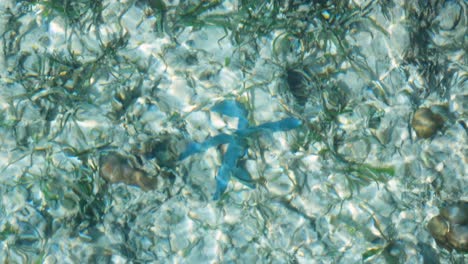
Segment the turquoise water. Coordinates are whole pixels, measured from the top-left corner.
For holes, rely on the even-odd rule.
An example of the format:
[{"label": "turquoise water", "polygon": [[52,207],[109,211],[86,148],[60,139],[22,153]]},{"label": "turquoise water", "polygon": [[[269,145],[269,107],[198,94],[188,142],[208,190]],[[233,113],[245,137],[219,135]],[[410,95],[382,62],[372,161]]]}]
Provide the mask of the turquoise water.
[{"label": "turquoise water", "polygon": [[464,263],[466,256],[466,215],[452,233],[435,238],[430,221],[454,202],[467,201],[467,77],[466,44],[467,4],[463,1],[420,2],[415,1],[316,3],[305,1],[89,1],[8,1],[0,3],[2,42],[0,61],[0,196],[0,263],[431,263]]}]

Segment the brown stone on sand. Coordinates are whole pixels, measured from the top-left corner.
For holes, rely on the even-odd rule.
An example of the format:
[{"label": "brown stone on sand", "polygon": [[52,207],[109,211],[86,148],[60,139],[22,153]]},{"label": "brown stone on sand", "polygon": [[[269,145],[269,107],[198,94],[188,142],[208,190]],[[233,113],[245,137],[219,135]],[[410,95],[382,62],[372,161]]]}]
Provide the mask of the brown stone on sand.
[{"label": "brown stone on sand", "polygon": [[124,183],[128,185],[137,186],[146,191],[154,189],[156,186],[156,179],[147,176],[147,174],[145,171],[135,168],[130,164],[129,159],[117,153],[108,153],[100,158],[100,176],[108,182],[113,183]]},{"label": "brown stone on sand", "polygon": [[432,112],[429,108],[419,108],[414,114],[411,124],[416,133],[418,137],[425,138],[429,138],[435,134],[438,130],[442,128],[444,122],[441,116]]}]

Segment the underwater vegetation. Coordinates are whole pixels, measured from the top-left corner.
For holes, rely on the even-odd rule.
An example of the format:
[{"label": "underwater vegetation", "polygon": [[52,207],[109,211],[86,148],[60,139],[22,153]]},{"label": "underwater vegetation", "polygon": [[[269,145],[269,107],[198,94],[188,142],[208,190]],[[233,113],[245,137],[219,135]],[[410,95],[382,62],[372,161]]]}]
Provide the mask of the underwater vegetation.
[{"label": "underwater vegetation", "polygon": [[249,127],[247,117],[247,111],[242,104],[233,100],[225,100],[214,106],[212,110],[221,114],[239,119],[238,128],[234,133],[230,135],[223,133],[207,139],[203,143],[192,142],[188,144],[186,150],[181,154],[179,159],[182,160],[194,154],[203,152],[212,147],[224,144],[228,144],[227,150],[223,158],[223,162],[216,176],[216,190],[213,196],[213,200],[218,200],[227,188],[229,181],[232,176],[236,178],[249,187],[254,188],[255,185],[249,173],[243,168],[238,166],[238,160],[244,156],[248,147],[247,138],[259,133],[270,132],[286,131],[294,129],[300,126],[302,122],[295,118],[290,117],[278,121],[265,123],[257,126]]},{"label": "underwater vegetation", "polygon": [[[464,47],[467,3],[459,1],[363,1],[147,0],[126,1],[108,0],[46,0],[24,1],[0,1],[2,50],[0,57],[0,138],[1,146],[0,263],[30,263],[87,262],[91,263],[216,262],[235,262],[242,257],[246,262],[339,263],[465,263],[467,231],[466,174],[466,68]],[[209,115],[199,112],[211,98],[218,98],[208,110],[239,121],[235,126],[205,137]],[[251,188],[262,188],[262,195],[240,196],[225,203],[206,204],[205,193],[216,199],[229,198],[227,186],[232,177]],[[271,133],[297,129],[280,159],[260,138]],[[202,158],[214,146],[221,164],[186,162]],[[295,117],[265,118],[270,109],[285,109]],[[441,202],[440,214],[424,225],[435,209],[434,200]],[[215,176],[214,183],[203,173],[185,172],[207,170]],[[263,124],[253,117],[263,116]],[[248,103],[234,97],[248,98]]]}]

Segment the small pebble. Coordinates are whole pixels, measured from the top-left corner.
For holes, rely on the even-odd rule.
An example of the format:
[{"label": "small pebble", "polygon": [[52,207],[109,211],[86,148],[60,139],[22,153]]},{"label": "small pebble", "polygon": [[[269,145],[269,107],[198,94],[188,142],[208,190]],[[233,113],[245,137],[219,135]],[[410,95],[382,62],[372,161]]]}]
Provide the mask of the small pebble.
[{"label": "small pebble", "polygon": [[439,130],[442,128],[444,122],[441,116],[432,112],[429,108],[419,108],[414,114],[411,124],[416,133],[418,137],[423,138],[429,138],[435,134]]},{"label": "small pebble", "polygon": [[439,245],[449,250],[453,250],[454,249],[461,252],[468,252],[468,214],[467,210],[468,206],[468,202],[461,201],[456,203],[446,206],[440,210],[442,212],[430,220],[427,226],[429,231]]},{"label": "small pebble", "polygon": [[156,186],[156,179],[154,178],[148,177],[146,172],[142,170],[134,168],[130,165],[129,159],[119,154],[115,153],[110,153],[105,155],[100,158],[100,176],[108,182],[113,183],[124,183],[128,185],[137,186],[141,188],[142,190],[147,191],[154,189]]}]

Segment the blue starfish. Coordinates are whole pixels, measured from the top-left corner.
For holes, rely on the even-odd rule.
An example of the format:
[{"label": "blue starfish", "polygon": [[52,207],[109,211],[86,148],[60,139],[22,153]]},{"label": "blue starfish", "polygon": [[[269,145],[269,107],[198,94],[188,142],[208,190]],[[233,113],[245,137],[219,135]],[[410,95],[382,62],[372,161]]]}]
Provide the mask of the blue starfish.
[{"label": "blue starfish", "polygon": [[249,187],[254,188],[255,185],[249,173],[243,168],[238,166],[238,160],[244,156],[248,148],[247,137],[251,136],[255,134],[269,131],[273,132],[290,130],[298,127],[303,123],[295,118],[286,118],[279,121],[265,123],[258,126],[249,127],[247,116],[247,111],[242,104],[234,100],[225,100],[212,107],[212,110],[221,114],[232,117],[238,118],[238,129],[231,135],[223,133],[207,139],[201,143],[193,142],[189,143],[185,151],[180,155],[179,160],[182,160],[194,154],[203,152],[212,147],[224,144],[228,144],[227,150],[223,158],[222,164],[216,176],[216,190],[213,196],[213,200],[218,200],[225,191],[232,175]]}]

